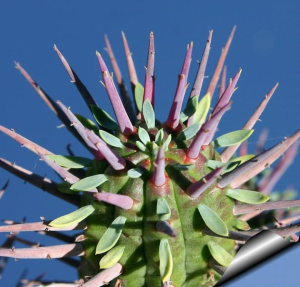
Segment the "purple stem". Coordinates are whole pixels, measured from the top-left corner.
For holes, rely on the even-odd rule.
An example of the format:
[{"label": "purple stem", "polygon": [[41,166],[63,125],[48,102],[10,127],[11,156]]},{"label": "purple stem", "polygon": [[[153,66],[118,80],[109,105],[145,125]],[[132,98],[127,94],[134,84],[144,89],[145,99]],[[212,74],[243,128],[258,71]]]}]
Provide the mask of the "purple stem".
[{"label": "purple stem", "polygon": [[[261,115],[265,109],[268,103],[275,91],[278,86],[278,82],[265,97],[263,101],[260,104],[252,115],[243,127],[242,129],[252,129],[255,124],[259,119]],[[223,162],[227,162],[232,156],[239,147],[240,145],[239,143],[238,145],[232,146],[225,149],[221,154],[221,158]],[[261,145],[264,145],[264,141],[263,139],[263,144]],[[261,142],[260,139],[259,142]],[[261,153],[261,148],[260,151]]]},{"label": "purple stem", "polygon": [[55,101],[52,100],[50,96],[45,93],[39,86],[30,76],[20,65],[20,64],[15,62],[16,67],[30,84],[35,90],[41,98],[46,104],[55,114],[67,128],[86,148],[86,146],[84,142],[81,138],[76,132],[76,131],[68,126],[68,120],[67,118],[62,112],[57,105]]},{"label": "purple stem", "polygon": [[[210,33],[209,34],[205,47],[199,67],[196,78],[195,79],[193,87],[190,94],[190,99],[196,96],[199,98],[203,82],[205,76],[205,72],[208,59],[209,55],[211,42],[213,30],[212,30],[208,32]],[[193,116],[192,116],[188,119],[187,126],[189,126],[193,124]]]},{"label": "purple stem", "polygon": [[211,98],[212,98],[220,76],[225,60],[230,46],[233,38],[236,27],[235,25],[226,43],[224,49],[223,47],[222,52],[216,67],[213,75],[206,92],[205,94],[210,93]]},{"label": "purple stem", "polygon": [[239,69],[239,70],[235,76],[234,77],[232,81],[227,87],[221,97],[218,101],[213,110],[212,115],[214,115],[217,111],[223,107],[229,102],[234,91],[236,85],[239,79],[242,69]]},{"label": "purple stem", "polygon": [[[266,158],[260,161],[257,165],[252,168],[247,172],[242,174],[229,184],[232,188],[236,188],[247,181],[255,176],[269,166],[276,160],[294,143],[299,139],[300,135],[300,130],[296,132],[290,137],[278,144],[279,148],[276,151]],[[237,169],[239,168],[238,166]]]},{"label": "purple stem", "polygon": [[220,99],[224,92],[226,87],[226,78],[227,70],[227,66],[224,66],[223,71],[221,77],[220,87],[219,98]]},{"label": "purple stem", "polygon": [[268,136],[268,129],[264,128],[266,129],[263,129],[258,139],[258,143],[257,144],[255,153],[257,154],[261,153],[264,149],[265,144]]},{"label": "purple stem", "polygon": [[297,142],[289,148],[285,154],[284,153],[283,157],[276,167],[268,176],[263,178],[259,183],[258,186],[258,190],[263,193],[268,194],[270,193],[278,181],[282,176],[287,169],[292,163],[297,153],[299,142]]},{"label": "purple stem", "polygon": [[246,214],[258,211],[272,210],[285,209],[292,207],[299,207],[300,205],[300,200],[289,200],[285,201],[272,201],[257,205],[251,204],[247,204],[235,205],[234,209],[233,210],[233,214],[236,215]]},{"label": "purple stem", "polygon": [[64,57],[55,45],[54,44],[54,49],[57,53],[62,63],[65,68],[71,79],[71,82],[75,84],[76,87],[80,93],[82,97],[86,103],[88,107],[92,112],[91,107],[92,105],[97,107],[97,103],[94,100],[90,93],[85,86],[78,77],[77,75]]},{"label": "purple stem", "polygon": [[1,131],[9,136],[18,142],[23,146],[35,153],[38,154],[53,154],[53,153],[34,143],[18,134],[13,130],[10,130],[2,126],[0,126],[0,131]]},{"label": "purple stem", "polygon": [[110,193],[103,192],[99,192],[92,195],[99,201],[102,201],[119,207],[125,210],[131,209],[133,205],[133,200],[128,196]]},{"label": "purple stem", "polygon": [[281,155],[299,138],[300,134],[300,129],[294,135],[253,158],[238,167],[224,176],[221,181],[218,182],[218,185],[221,189],[229,184],[232,188],[236,188],[263,170],[271,164]]},{"label": "purple stem", "polygon": [[190,185],[187,190],[188,195],[193,198],[197,198],[206,190],[212,185],[224,169],[224,167],[221,167],[214,170],[198,181]]},{"label": "purple stem", "polygon": [[[240,76],[242,70],[240,69],[238,73],[237,73],[232,81],[225,90],[223,94],[219,100],[214,108],[212,115],[214,115],[214,114],[228,103],[233,93],[237,82]],[[217,127],[213,128],[215,129],[211,129],[206,138],[204,144],[207,145],[211,142],[215,134]]]},{"label": "purple stem", "polygon": [[32,172],[17,165],[2,158],[0,158],[0,166],[9,172],[22,179],[26,182],[28,182],[48,193],[53,195],[70,203],[71,204],[78,206],[80,205],[80,197],[77,195],[68,195],[58,191],[56,188],[57,183],[45,177],[40,176]]},{"label": "purple stem", "polygon": [[155,55],[154,40],[154,36],[152,31],[150,34],[150,37],[147,64],[145,75],[144,95],[143,102],[144,102],[148,99],[151,103],[154,108],[154,80],[155,82],[154,75],[154,63]]},{"label": "purple stem", "polygon": [[85,127],[85,131],[87,135],[87,136],[96,146],[96,147],[99,151],[104,157],[106,159],[113,169],[117,170],[121,170],[125,168],[126,166],[126,161],[120,156],[116,153],[99,137],[92,131],[86,128]]},{"label": "purple stem", "polygon": [[224,114],[229,108],[231,104],[231,102],[230,102],[221,109],[206,122],[201,128],[196,135],[194,139],[189,147],[187,151],[187,156],[194,159],[197,158],[200,152],[202,145],[203,145],[209,131],[217,127],[218,124]]},{"label": "purple stem", "polygon": [[50,259],[67,257],[78,256],[83,256],[85,252],[84,246],[79,243],[75,243],[69,244],[60,245],[45,247],[27,248],[13,249],[0,249],[0,256],[8,257],[12,258],[33,259]]},{"label": "purple stem", "polygon": [[112,77],[108,71],[108,70],[105,63],[100,54],[100,53],[97,52],[96,54],[99,62],[106,90],[114,110],[119,126],[121,133],[127,135],[131,134],[134,130],[127,113],[121,100],[119,95],[113,82]]},{"label": "purple stem", "polygon": [[58,104],[61,108],[64,113],[68,118],[70,121],[72,126],[76,129],[78,133],[82,138],[93,154],[97,160],[99,160],[103,159],[103,155],[100,153],[99,152],[95,146],[87,137],[84,129],[85,129],[81,122],[79,121],[75,115],[71,112],[70,108],[67,108],[62,102],[58,101],[57,102]]},{"label": "purple stem", "polygon": [[132,58],[132,54],[130,51],[129,46],[127,40],[123,31],[122,30],[122,35],[124,47],[126,59],[127,61],[128,68],[130,80],[133,86],[135,86],[138,82],[138,80],[134,64]]},{"label": "purple stem", "polygon": [[165,165],[164,148],[160,146],[155,163],[155,166],[153,174],[151,180],[155,186],[162,186],[164,185],[166,181],[165,172]]},{"label": "purple stem", "polygon": [[82,285],[80,286],[83,287],[90,287],[101,286],[105,286],[111,281],[120,275],[122,271],[123,266],[119,263],[118,263],[113,266],[109,268],[102,271],[88,281]]},{"label": "purple stem", "polygon": [[79,230],[83,230],[87,228],[87,224],[83,221],[79,223],[74,225],[67,226],[63,228],[60,228],[52,227],[48,225],[43,222],[26,223],[20,224],[16,224],[10,225],[0,226],[0,232],[8,232],[13,233],[33,231],[62,231]]},{"label": "purple stem", "polygon": [[105,39],[107,51],[110,59],[114,74],[115,77],[117,82],[119,85],[121,84],[123,80],[121,72],[118,65],[112,49],[109,41],[107,35],[105,35]]},{"label": "purple stem", "polygon": [[192,41],[190,45],[188,45],[186,54],[183,66],[181,72],[181,73],[178,77],[178,82],[174,98],[170,112],[168,118],[166,122],[167,126],[168,126],[173,129],[176,129],[179,123],[180,114],[184,97],[185,92],[187,87],[187,79],[189,71],[191,60],[191,55],[193,46],[193,42]]},{"label": "purple stem", "polygon": [[40,156],[47,165],[48,165],[63,178],[63,179],[71,184],[73,184],[78,181],[79,181],[79,178],[75,176],[69,172],[68,171],[68,170],[62,167],[57,164],[52,160],[46,156],[40,154]]},{"label": "purple stem", "polygon": [[122,77],[122,75],[118,65],[111,46],[107,36],[105,34],[105,39],[107,51],[108,52],[111,63],[113,69],[114,75],[118,84],[121,97],[125,108],[132,123],[136,123],[136,117],[135,112],[130,99],[127,88]]}]

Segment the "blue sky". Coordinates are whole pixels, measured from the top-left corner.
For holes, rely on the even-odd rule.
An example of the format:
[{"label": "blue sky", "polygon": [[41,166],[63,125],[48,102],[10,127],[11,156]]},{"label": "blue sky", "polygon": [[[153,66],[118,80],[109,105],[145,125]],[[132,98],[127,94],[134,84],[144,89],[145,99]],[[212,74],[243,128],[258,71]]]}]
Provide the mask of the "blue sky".
[{"label": "blue sky", "polygon": [[[90,117],[87,107],[70,81],[53,48],[55,43],[93,95],[102,108],[113,114],[105,91],[99,82],[101,77],[95,51],[99,50],[108,62],[108,58],[104,51],[104,34],[108,35],[125,79],[128,83],[127,71],[120,32],[125,31],[133,55],[140,81],[143,83],[149,33],[154,31],[156,51],[156,113],[159,119],[165,119],[176,88],[177,76],[181,68],[187,44],[194,40],[193,60],[190,73],[192,82],[197,68],[196,60],[200,60],[209,29],[214,31],[207,75],[211,75],[221,50],[233,26],[237,25],[236,34],[226,62],[228,69],[228,74],[231,78],[241,66],[243,70],[236,92],[233,97],[233,107],[221,123],[220,130],[224,133],[240,129],[267,92],[279,81],[279,86],[260,122],[256,125],[254,134],[249,141],[249,150],[254,148],[261,130],[266,127],[270,130],[266,147],[270,147],[299,129],[300,86],[299,81],[300,76],[299,63],[300,40],[298,33],[300,24],[298,19],[300,4],[296,1],[289,1],[288,5],[279,0],[267,1],[210,1],[186,1],[81,1],[33,1],[1,1],[0,6],[0,71],[1,103],[0,124],[10,128],[14,128],[17,132],[57,154],[66,154],[66,145],[72,142],[72,149],[77,155],[88,156],[87,152],[78,144],[64,128],[56,129],[60,124],[58,120],[39,98],[35,92],[14,67],[13,61],[18,61],[54,100],[60,100],[75,112]],[[0,204],[0,218],[11,219],[19,222],[25,214],[28,222],[39,221],[40,216],[51,219],[72,211],[72,206],[58,201],[52,197],[0,170],[0,187],[10,177],[11,183]],[[40,174],[58,180],[55,174],[34,154],[24,149],[5,135],[0,134],[0,156]],[[47,270],[46,279],[75,279],[76,273],[64,265],[53,261],[46,260],[41,263],[29,262],[33,265],[28,274],[31,278]],[[300,163],[298,154],[295,164],[288,170],[275,190],[282,190],[290,185],[300,191],[299,174]],[[17,262],[11,261],[3,275],[2,286],[11,286],[20,275],[27,262],[21,260]],[[300,250],[292,252],[288,257],[287,262],[280,267],[274,265],[272,276],[280,275],[284,277],[285,268],[296,268],[291,264]],[[54,243],[47,239],[26,234],[24,237],[43,244]],[[258,275],[253,274],[240,282],[245,286],[256,280]],[[0,235],[1,243],[5,235]]]}]

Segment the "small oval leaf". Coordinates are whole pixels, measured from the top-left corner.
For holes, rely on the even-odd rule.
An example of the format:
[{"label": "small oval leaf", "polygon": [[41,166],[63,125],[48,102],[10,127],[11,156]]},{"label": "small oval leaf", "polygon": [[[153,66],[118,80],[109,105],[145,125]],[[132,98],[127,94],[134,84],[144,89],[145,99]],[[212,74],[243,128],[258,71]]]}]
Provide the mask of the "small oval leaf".
[{"label": "small oval leaf", "polygon": [[228,236],[228,230],[226,225],[222,219],[220,218],[218,214],[207,206],[203,204],[198,205],[198,209],[207,227],[217,234],[225,236]]},{"label": "small oval leaf", "polygon": [[228,267],[233,259],[232,255],[228,253],[225,249],[216,243],[211,241],[210,240],[207,244],[210,252],[212,256],[217,262],[223,266]]},{"label": "small oval leaf", "polygon": [[143,172],[140,168],[133,168],[129,170],[128,169],[127,175],[131,178],[138,178],[142,176]]},{"label": "small oval leaf", "polygon": [[107,177],[103,174],[97,174],[99,175],[90,176],[78,181],[70,187],[72,188],[70,189],[81,191],[88,191],[92,189],[97,187],[106,181],[107,181]]},{"label": "small oval leaf", "polygon": [[54,162],[60,166],[68,168],[72,168],[76,169],[80,168],[91,167],[93,162],[91,159],[80,157],[73,156],[55,155],[47,155],[47,157],[54,161]]},{"label": "small oval leaf", "polygon": [[56,188],[61,192],[67,194],[79,194],[77,193],[81,191],[73,190],[71,188],[71,184],[67,182],[63,182],[58,184],[57,183]]},{"label": "small oval leaf", "polygon": [[77,114],[75,114],[75,115],[79,121],[80,121],[82,125],[90,130],[93,130],[97,135],[99,131],[99,129],[95,123],[91,120],[87,118],[84,117],[84,116]]},{"label": "small oval leaf", "polygon": [[99,133],[101,138],[109,145],[112,146],[119,148],[123,148],[124,146],[120,139],[113,135],[105,131],[101,130]]},{"label": "small oval leaf", "polygon": [[155,114],[152,105],[148,99],[144,102],[143,107],[143,114],[146,124],[149,130],[150,129],[155,127]]},{"label": "small oval leaf", "polygon": [[168,149],[168,147],[172,139],[172,135],[170,134],[167,138],[165,142],[163,143],[163,147],[166,152]]},{"label": "small oval leaf", "polygon": [[239,201],[244,203],[253,204],[259,204],[264,203],[269,200],[269,196],[266,195],[260,192],[253,191],[240,189],[228,189],[226,193],[226,195]]},{"label": "small oval leaf", "polygon": [[143,143],[145,146],[149,141],[150,143],[150,137],[148,133],[144,128],[140,127],[139,126],[138,133],[140,139]]},{"label": "small oval leaf", "polygon": [[159,256],[160,264],[159,262],[160,275],[163,283],[169,280],[171,276],[173,268],[173,261],[171,252],[168,240],[167,239],[163,239],[160,241],[159,250]]},{"label": "small oval leaf", "polygon": [[97,245],[95,254],[100,254],[105,252],[109,250],[114,247],[118,240],[121,235],[124,225],[126,221],[126,217],[120,216],[114,220],[110,226],[105,232],[99,241]]},{"label": "small oval leaf", "polygon": [[110,250],[105,256],[103,256],[99,263],[100,267],[100,269],[106,269],[111,267],[117,263],[121,258],[124,252],[125,248],[125,246],[119,245]]},{"label": "small oval leaf", "polygon": [[234,225],[235,228],[240,230],[244,230],[245,231],[250,229],[250,227],[248,223],[242,220],[238,219],[237,219]]},{"label": "small oval leaf", "polygon": [[171,210],[167,202],[164,198],[158,198],[157,201],[157,207],[156,212],[160,220],[168,220],[170,218],[171,214]]},{"label": "small oval leaf", "polygon": [[219,161],[213,160],[208,160],[206,164],[206,166],[212,169],[220,168],[221,167],[227,164]]},{"label": "small oval leaf", "polygon": [[110,130],[118,130],[119,128],[118,124],[115,121],[109,114],[102,109],[96,106],[91,105],[92,112],[95,119],[99,124],[101,126]]},{"label": "small oval leaf", "polygon": [[215,149],[216,148],[223,147],[232,146],[236,145],[244,141],[248,138],[250,137],[254,130],[240,130],[232,132],[231,132],[221,136],[214,140],[212,143]]},{"label": "small oval leaf", "polygon": [[134,92],[134,96],[136,105],[139,112],[142,112],[143,99],[144,95],[144,90],[143,86],[139,83],[138,82],[135,86]]},{"label": "small oval leaf", "polygon": [[195,96],[190,99],[189,100],[185,108],[181,113],[180,115],[180,119],[183,123],[184,122],[195,113],[198,105],[198,96]]},{"label": "small oval leaf", "polygon": [[193,124],[185,129],[178,135],[177,139],[180,140],[188,140],[195,136],[197,132],[198,132],[200,128],[200,124],[196,123],[197,124]]},{"label": "small oval leaf", "polygon": [[141,151],[146,152],[147,149],[143,143],[139,141],[136,141],[136,145]]},{"label": "small oval leaf", "polygon": [[244,163],[254,157],[256,156],[253,154],[246,154],[248,155],[241,156],[230,160],[230,162],[238,162],[239,164],[239,165]]},{"label": "small oval leaf", "polygon": [[95,209],[92,205],[89,205],[82,207],[75,211],[66,215],[60,217],[50,222],[49,225],[53,227],[65,227],[76,224],[80,222],[86,218],[90,215],[95,211]]},{"label": "small oval leaf", "polygon": [[162,144],[164,136],[164,132],[163,129],[160,129],[157,133],[155,137],[155,142],[158,143],[156,144],[160,146]]},{"label": "small oval leaf", "polygon": [[198,105],[195,113],[193,119],[193,123],[198,123],[201,125],[203,124],[206,118],[210,108],[211,102],[211,98],[209,93],[208,93],[201,99]]}]

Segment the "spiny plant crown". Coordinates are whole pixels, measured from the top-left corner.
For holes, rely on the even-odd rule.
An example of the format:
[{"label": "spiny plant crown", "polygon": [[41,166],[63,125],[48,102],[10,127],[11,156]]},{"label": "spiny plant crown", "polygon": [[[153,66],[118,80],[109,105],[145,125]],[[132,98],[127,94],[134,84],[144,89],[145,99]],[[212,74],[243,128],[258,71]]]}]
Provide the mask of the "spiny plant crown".
[{"label": "spiny plant crown", "polygon": [[[76,114],[59,101],[55,102],[45,93],[17,62],[16,66],[40,96],[73,134],[94,155],[92,159],[71,155],[56,155],[7,128],[0,126],[0,130],[40,156],[42,160],[62,177],[63,183],[56,183],[2,159],[0,165],[8,171],[56,196],[78,206],[73,212],[52,220],[33,223],[11,224],[1,226],[0,231],[13,233],[0,251],[0,256],[19,258],[57,258],[78,268],[82,280],[74,283],[68,283],[63,286],[143,286],[171,286],[178,287],[211,286],[216,283],[229,265],[237,249],[265,226],[281,236],[298,241],[299,223],[285,227],[295,220],[291,215],[297,213],[299,209],[289,209],[288,213],[268,212],[274,216],[280,216],[280,228],[272,227],[273,219],[265,217],[263,222],[256,220],[263,211],[299,206],[299,200],[279,201],[286,195],[277,195],[277,201],[269,201],[270,193],[276,182],[295,156],[300,131],[267,150],[258,151],[257,155],[245,153],[243,148],[240,156],[234,155],[238,148],[252,134],[254,125],[259,118],[278,85],[277,83],[266,96],[242,129],[214,138],[221,119],[231,106],[230,100],[241,74],[241,68],[226,87],[226,70],[222,68],[234,33],[234,28],[223,50],[206,92],[200,97],[212,36],[210,31],[186,107],[182,108],[184,96],[188,88],[188,76],[194,43],[189,44],[178,80],[173,102],[166,121],[162,123],[155,118],[154,105],[155,78],[154,69],[154,34],[150,34],[149,46],[144,86],[139,83],[127,41],[123,32],[123,39],[132,89],[135,101],[133,106],[107,37],[105,39],[120,96],[114,83],[113,78],[100,54],[96,53],[103,78],[103,84],[111,102],[116,117],[116,121],[98,105],[56,46],[54,47],[62,63],[94,116],[95,122]],[[62,240],[65,244],[48,247],[15,249],[11,247],[21,231],[43,231]],[[260,179],[263,170],[286,152],[285,156],[274,170]],[[219,99],[212,110],[210,103],[223,69]],[[80,235],[73,239],[62,232],[70,230],[81,230]],[[82,256],[82,263],[66,258],[73,256]],[[217,148],[225,148],[220,155]],[[48,284],[38,280],[44,287]],[[50,286],[61,286],[58,282]],[[248,223],[251,218],[252,230]]]}]

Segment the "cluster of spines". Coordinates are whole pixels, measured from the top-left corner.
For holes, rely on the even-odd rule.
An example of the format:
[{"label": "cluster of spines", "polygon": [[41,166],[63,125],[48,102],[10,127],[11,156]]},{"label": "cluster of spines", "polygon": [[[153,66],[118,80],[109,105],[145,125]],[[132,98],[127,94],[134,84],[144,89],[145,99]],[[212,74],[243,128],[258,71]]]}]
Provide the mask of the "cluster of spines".
[{"label": "cluster of spines", "polygon": [[[192,198],[197,198],[206,190],[214,184],[222,173],[222,179],[218,180],[216,188],[223,188],[227,186],[234,189],[246,182],[280,157],[300,136],[299,130],[294,135],[268,150],[224,173],[226,166],[217,167],[198,181],[189,186],[186,193]],[[59,117],[68,128],[71,124],[75,129],[70,129],[92,153],[96,160],[105,160],[115,170],[124,170],[126,166],[126,161],[92,130],[88,129],[70,110],[60,102],[55,103],[31,78],[20,65],[16,66],[44,100],[47,104]],[[37,154],[69,184],[69,190],[81,190],[94,199],[118,206],[124,209],[130,209],[134,202],[129,196],[99,192],[96,188],[106,180],[104,175],[95,176],[88,181],[81,180],[62,165],[55,163],[60,158],[43,148],[10,130],[0,126],[1,131],[7,134]],[[100,54],[97,54],[103,78],[103,83],[112,104],[118,124],[118,130],[125,139],[136,133],[134,111],[131,105],[126,88],[109,43],[106,36],[107,47],[121,93],[122,101],[120,98],[111,76]],[[137,119],[147,124],[148,128],[155,128],[155,120],[153,111],[155,78],[154,73],[154,37],[152,32],[150,38],[144,88],[142,95],[138,95],[139,84],[125,35],[122,33],[130,77],[136,99]],[[225,89],[225,76],[222,77],[219,99],[208,120],[197,127],[193,131],[194,137],[186,151],[186,155],[190,160],[197,159],[202,147],[211,143],[219,122],[231,104],[230,99],[234,91],[241,72],[240,70]],[[92,206],[85,206],[70,214],[49,222],[2,226],[0,231],[4,232],[8,231],[13,232],[47,230],[65,230],[84,229],[86,226],[83,220],[95,210]],[[181,131],[180,123],[182,118],[181,110],[184,97],[188,84],[187,80],[191,58],[193,43],[187,46],[187,52],[181,72],[179,76],[173,103],[166,122],[164,126],[175,134]],[[80,242],[67,244],[46,249],[38,248],[34,251],[25,249],[0,250],[1,256],[9,256],[19,258],[34,256],[34,258],[64,258],[66,254],[79,256],[83,255],[83,246]],[[187,129],[183,137],[187,140],[187,135],[194,123],[193,118],[198,106],[198,101],[205,73],[212,35],[210,31],[198,72],[190,95],[190,99],[185,110],[189,117],[185,118]],[[22,168],[1,159],[1,166],[9,171],[57,196],[78,205],[78,195],[72,195],[72,199],[57,191],[55,183],[31,173]],[[97,121],[104,130],[109,129],[114,122],[104,111],[99,108],[88,91],[55,45],[56,51],[71,78],[94,115],[96,110],[102,114]],[[171,141],[167,141],[167,145],[159,147],[150,181],[157,187],[163,186],[166,182],[165,171],[165,149]],[[222,52],[214,74],[206,92],[207,97],[212,97],[218,81],[235,29],[234,28]],[[121,265],[117,263],[81,286],[91,286],[96,282],[107,282],[121,274]],[[226,164],[245,138],[237,140],[232,140],[227,136],[213,142],[218,147],[221,140],[229,141],[228,147],[221,153],[221,161]],[[243,128],[244,132],[251,130],[277,87],[276,84],[248,121]],[[205,229],[208,234],[235,239],[254,235],[252,231],[240,232],[227,231],[225,235],[211,228]],[[259,206],[259,211],[294,206],[299,206],[299,200],[285,202],[274,202],[264,203]],[[290,156],[286,157],[269,178],[271,182],[275,182],[294,156],[295,148],[293,148]],[[257,212],[257,205],[246,204],[234,206],[233,215]],[[156,226],[158,230],[172,236],[177,236],[163,216]],[[160,247],[161,261],[167,265],[171,258],[168,249],[168,241],[163,240]],[[299,230],[299,225],[295,223],[293,227],[277,229],[276,232],[284,236],[291,235]],[[170,267],[161,267],[162,281],[167,283],[170,278]],[[199,205],[199,211],[203,218],[208,214],[213,215],[206,205]],[[215,260],[214,254],[218,248],[212,243],[208,246]],[[126,219],[119,217],[115,220],[122,221],[124,225]],[[267,190],[266,184],[261,183],[261,189]],[[166,203],[162,203],[156,207],[158,211]],[[231,196],[235,199],[236,193],[232,192]]]}]

